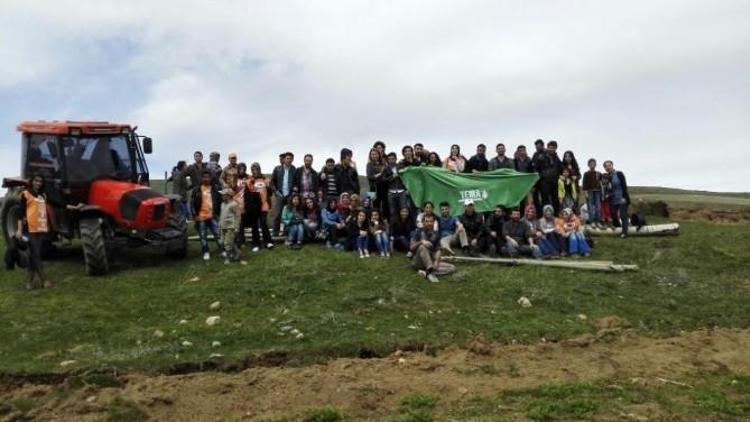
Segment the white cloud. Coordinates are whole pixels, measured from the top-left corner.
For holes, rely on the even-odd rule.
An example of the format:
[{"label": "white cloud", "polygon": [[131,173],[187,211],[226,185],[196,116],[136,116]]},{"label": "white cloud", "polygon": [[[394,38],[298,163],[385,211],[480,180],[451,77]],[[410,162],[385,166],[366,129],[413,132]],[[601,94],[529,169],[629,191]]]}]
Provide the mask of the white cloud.
[{"label": "white cloud", "polygon": [[[157,141],[151,169],[167,168],[196,149],[238,152],[249,161],[260,161],[268,170],[280,151],[314,152],[319,163],[327,156],[337,157],[341,146],[353,146],[361,162],[374,139],[384,139],[391,147],[422,140],[444,154],[451,143],[461,143],[467,152],[478,142],[530,143],[538,137],[560,140],[562,149],[574,149],[580,157],[614,157],[633,183],[725,190],[747,190],[747,154],[728,154],[724,165],[710,169],[725,172],[725,179],[683,171],[683,165],[670,165],[666,157],[685,146],[696,152],[677,157],[693,169],[707,163],[700,151],[719,137],[728,150],[740,150],[750,128],[750,96],[745,89],[750,81],[750,4],[742,1],[576,2],[451,1],[347,2],[157,2],[7,1],[0,5],[0,39],[14,41],[0,44],[0,90],[72,80],[71,92],[88,92],[87,98],[107,102],[106,89],[91,90],[86,81],[69,76],[81,68],[80,60],[113,62],[106,52],[90,47],[113,40],[125,40],[133,48],[112,52],[119,71],[132,75],[134,102],[123,105],[112,119],[133,121]],[[97,118],[97,107],[65,104],[49,108],[71,118]],[[96,83],[105,84],[113,70],[106,70]],[[6,174],[15,170],[8,164],[1,168]]]}]

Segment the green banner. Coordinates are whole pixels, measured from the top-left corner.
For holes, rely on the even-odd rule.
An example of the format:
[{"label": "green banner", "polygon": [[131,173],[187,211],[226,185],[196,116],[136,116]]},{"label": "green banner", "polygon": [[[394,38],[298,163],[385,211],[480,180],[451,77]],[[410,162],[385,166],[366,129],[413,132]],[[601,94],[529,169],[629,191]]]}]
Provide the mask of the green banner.
[{"label": "green banner", "polygon": [[420,166],[422,167],[408,167],[400,172],[400,176],[410,195],[415,204],[420,208],[425,201],[430,201],[434,203],[437,211],[439,203],[446,201],[451,204],[451,214],[456,215],[463,213],[463,202],[467,199],[474,200],[475,208],[478,212],[492,211],[497,204],[507,207],[517,206],[533,187],[539,176],[535,173],[521,173],[508,169],[501,169],[489,172],[475,173],[456,173],[437,167]]}]

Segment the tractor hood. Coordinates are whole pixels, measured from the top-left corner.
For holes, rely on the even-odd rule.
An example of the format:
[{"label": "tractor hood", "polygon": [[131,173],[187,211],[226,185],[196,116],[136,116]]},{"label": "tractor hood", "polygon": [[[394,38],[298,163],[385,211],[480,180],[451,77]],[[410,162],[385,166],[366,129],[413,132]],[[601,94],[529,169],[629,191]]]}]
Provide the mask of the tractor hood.
[{"label": "tractor hood", "polygon": [[118,224],[127,228],[142,231],[159,229],[165,227],[171,210],[169,198],[150,188],[142,185],[114,180],[97,180],[91,184],[88,204],[96,206],[115,220]]}]

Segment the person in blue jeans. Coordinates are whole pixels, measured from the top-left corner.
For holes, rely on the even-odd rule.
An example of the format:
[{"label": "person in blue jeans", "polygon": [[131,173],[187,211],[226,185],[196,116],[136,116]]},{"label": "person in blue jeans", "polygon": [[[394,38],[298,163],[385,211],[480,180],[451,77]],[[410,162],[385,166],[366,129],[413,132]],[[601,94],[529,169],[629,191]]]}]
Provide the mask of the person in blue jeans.
[{"label": "person in blue jeans", "polygon": [[587,201],[588,219],[585,223],[596,227],[602,227],[601,211],[602,189],[602,174],[596,170],[597,161],[592,158],[588,160],[588,166],[589,170],[584,173],[582,181],[582,191],[583,189]]},{"label": "person in blue jeans", "polygon": [[377,210],[372,210],[370,214],[370,233],[374,239],[378,250],[381,257],[390,257],[390,241],[388,231],[388,224],[381,219],[380,212]]},{"label": "person in blue jeans", "polygon": [[286,234],[287,238],[286,245],[293,249],[301,249],[305,233],[303,208],[302,207],[300,195],[295,193],[290,198],[289,203],[283,209],[281,218]]},{"label": "person in blue jeans", "polygon": [[616,171],[611,160],[604,161],[604,169],[610,177],[611,190],[610,201],[613,219],[619,218],[621,227],[621,232],[620,237],[624,239],[628,237],[629,217],[628,208],[630,201],[626,179],[622,171]]},{"label": "person in blue jeans", "polygon": [[565,246],[567,247],[567,252],[572,256],[582,255],[587,257],[591,255],[591,250],[585,239],[579,220],[571,208],[566,208],[561,211],[561,218],[558,219],[557,224],[557,228],[558,232],[562,238]]},{"label": "person in blue jeans", "polygon": [[359,210],[356,215],[354,222],[354,229],[356,232],[356,246],[359,252],[360,258],[369,258],[369,224],[367,220],[367,215],[364,210]]},{"label": "person in blue jeans", "polygon": [[201,174],[201,185],[194,189],[193,188],[191,200],[192,211],[195,221],[195,227],[199,237],[203,259],[207,261],[210,257],[208,242],[208,231],[211,232],[223,257],[226,259],[226,254],[223,240],[220,235],[217,221],[221,205],[221,197],[217,188],[212,182],[212,173],[208,170],[204,170]]}]

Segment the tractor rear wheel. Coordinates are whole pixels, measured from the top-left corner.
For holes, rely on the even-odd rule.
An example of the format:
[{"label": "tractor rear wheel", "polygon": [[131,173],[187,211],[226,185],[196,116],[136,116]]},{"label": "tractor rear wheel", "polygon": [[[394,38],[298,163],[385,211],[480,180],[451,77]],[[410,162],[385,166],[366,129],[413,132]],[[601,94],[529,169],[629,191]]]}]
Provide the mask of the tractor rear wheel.
[{"label": "tractor rear wheel", "polygon": [[[0,219],[2,226],[2,233],[6,245],[10,244],[11,237],[12,237],[16,234],[18,221],[22,219],[21,210],[21,199],[18,194],[9,192],[3,200],[2,207],[0,210]],[[27,250],[23,250],[18,252],[20,254],[18,263],[20,267],[25,268],[28,261]]]},{"label": "tractor rear wheel", "polygon": [[179,259],[187,257],[188,243],[188,236],[187,232],[188,228],[186,216],[178,207],[176,203],[173,207],[172,212],[168,220],[168,226],[181,232],[182,237],[180,241],[180,247],[167,253],[167,257]]},{"label": "tractor rear wheel", "polygon": [[87,275],[101,275],[107,273],[109,268],[107,252],[101,219],[97,218],[81,219],[79,225],[82,246],[84,255],[86,269]]}]

